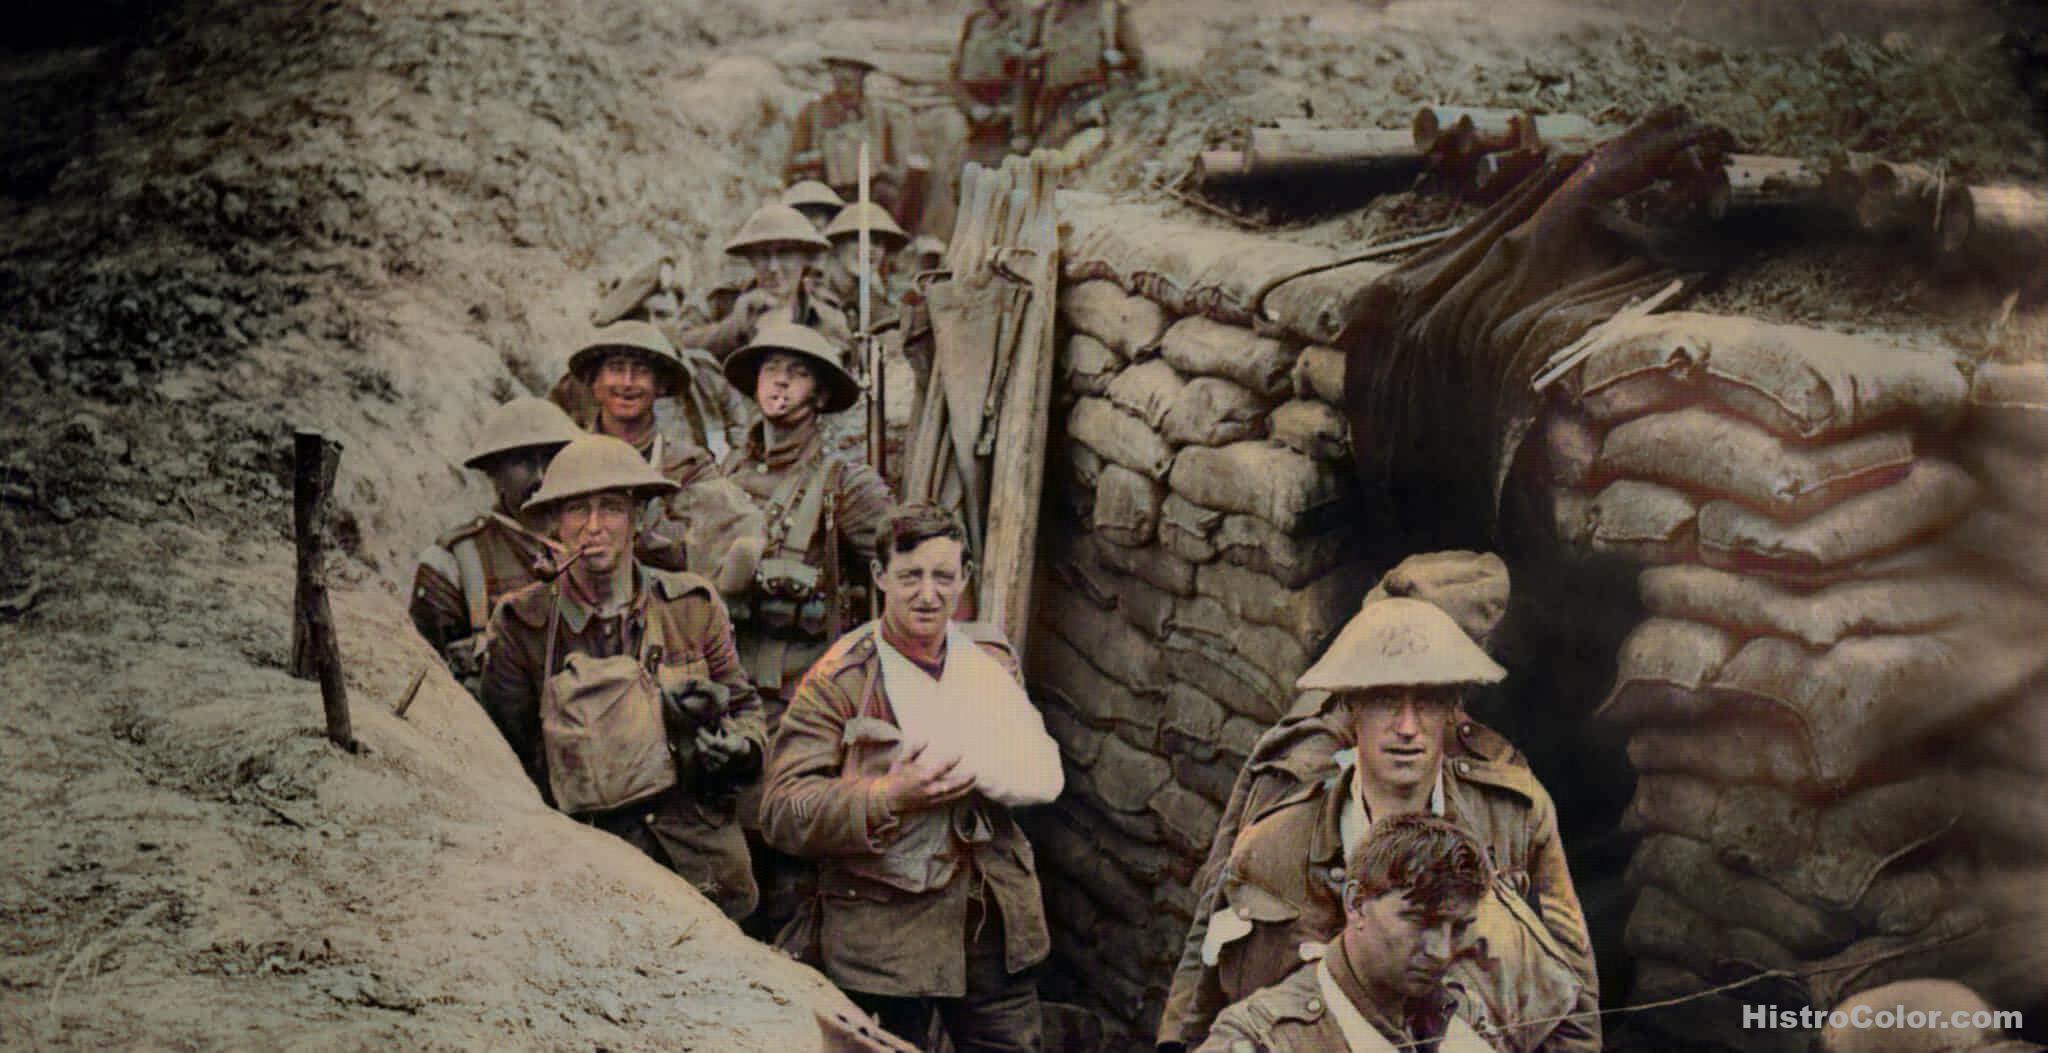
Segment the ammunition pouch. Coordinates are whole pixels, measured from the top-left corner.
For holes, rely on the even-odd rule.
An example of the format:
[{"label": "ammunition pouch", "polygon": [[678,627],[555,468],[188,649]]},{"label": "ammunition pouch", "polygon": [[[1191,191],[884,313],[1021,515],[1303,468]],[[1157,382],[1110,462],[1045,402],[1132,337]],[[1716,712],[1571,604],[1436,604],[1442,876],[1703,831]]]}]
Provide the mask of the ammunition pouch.
[{"label": "ammunition pouch", "polygon": [[828,600],[822,590],[822,571],[797,559],[778,557],[763,559],[757,569],[750,603],[753,624],[772,638],[814,640],[822,638],[827,628]]}]

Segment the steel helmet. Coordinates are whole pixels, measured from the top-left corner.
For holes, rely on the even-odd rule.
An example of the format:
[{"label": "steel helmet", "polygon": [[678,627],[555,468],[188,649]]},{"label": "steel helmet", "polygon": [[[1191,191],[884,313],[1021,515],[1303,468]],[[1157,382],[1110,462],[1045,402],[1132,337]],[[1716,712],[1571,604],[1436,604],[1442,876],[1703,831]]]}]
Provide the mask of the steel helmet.
[{"label": "steel helmet", "polygon": [[647,298],[663,290],[676,290],[678,286],[676,261],[671,257],[663,256],[649,261],[609,286],[597,307],[592,310],[591,324],[601,326],[625,318],[638,309]]},{"label": "steel helmet", "polygon": [[545,399],[528,396],[513,399],[493,409],[485,420],[482,432],[464,466],[473,469],[483,469],[487,461],[498,455],[532,447],[562,447],[585,434],[559,406]]},{"label": "steel helmet", "polygon": [[810,220],[791,206],[778,202],[771,202],[763,205],[748,217],[739,230],[724,246],[724,252],[735,255],[783,246],[790,246],[821,253],[830,249],[830,245]]},{"label": "steel helmet", "polygon": [[612,436],[586,433],[565,446],[549,464],[539,489],[521,508],[529,513],[572,498],[610,491],[626,491],[637,498],[674,492],[678,485],[665,478],[629,444]]},{"label": "steel helmet", "polygon": [[756,392],[759,371],[768,354],[778,351],[793,353],[806,358],[817,372],[819,384],[827,394],[821,412],[832,413],[848,409],[859,399],[860,385],[841,363],[842,352],[816,330],[803,325],[763,322],[752,342],[729,355],[723,363],[723,374],[733,386],[752,399]]},{"label": "steel helmet", "polygon": [[599,329],[587,343],[570,357],[568,367],[570,373],[589,383],[607,353],[621,350],[641,353],[654,370],[662,394],[674,394],[688,382],[687,366],[669,339],[654,324],[636,320],[614,322]]},{"label": "steel helmet", "polygon": [[845,206],[822,231],[829,242],[857,239],[861,220],[865,216],[869,227],[871,239],[891,251],[901,248],[909,242],[909,236],[896,222],[888,211],[873,201]]},{"label": "steel helmet", "polygon": [[1489,657],[1445,611],[1426,601],[1401,596],[1364,603],[1317,662],[1295,682],[1298,690],[1325,690],[1338,693],[1394,686],[1414,686],[1492,684],[1504,678],[1507,672]]},{"label": "steel helmet", "polygon": [[828,216],[835,215],[848,204],[842,197],[823,182],[813,179],[807,179],[791,185],[780,194],[780,203],[800,211],[807,209],[818,209]]}]

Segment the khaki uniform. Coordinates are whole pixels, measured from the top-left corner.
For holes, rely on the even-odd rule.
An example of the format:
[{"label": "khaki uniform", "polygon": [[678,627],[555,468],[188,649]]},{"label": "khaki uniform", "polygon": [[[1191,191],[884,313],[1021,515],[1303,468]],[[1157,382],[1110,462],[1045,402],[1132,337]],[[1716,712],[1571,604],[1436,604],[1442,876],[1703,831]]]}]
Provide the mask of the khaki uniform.
[{"label": "khaki uniform", "polygon": [[[689,381],[684,390],[655,400],[657,426],[709,451],[715,460],[733,448],[758,416],[750,400],[727,383],[715,359],[704,350],[678,342],[689,373]],[[595,430],[599,407],[588,383],[571,373],[559,378],[546,397],[564,410],[581,428]],[[704,327],[668,334],[674,340]]]},{"label": "khaki uniform", "polygon": [[[944,807],[946,841],[921,860],[905,860],[890,852],[892,839],[910,824],[872,797],[867,777],[885,772],[902,741],[895,712],[884,690],[877,623],[869,623],[844,637],[806,674],[774,735],[764,782],[763,826],[770,845],[818,864],[815,928],[792,925],[785,949],[816,958],[827,977],[851,992],[893,998],[959,999],[969,995],[976,973],[999,974],[1008,989],[982,1005],[966,1035],[949,1019],[956,1047],[963,1049],[1036,1049],[1039,1013],[1028,970],[1048,957],[1050,942],[1032,848],[1006,808],[976,793]],[[976,632],[972,641],[1020,681],[1014,653],[998,634]]]},{"label": "khaki uniform", "polygon": [[[1201,878],[1197,915],[1169,992],[1159,1041],[1191,1044],[1200,1040],[1220,1009],[1278,981],[1298,967],[1302,945],[1326,941],[1342,928],[1343,814],[1352,792],[1349,758],[1333,756],[1342,742],[1329,724],[1304,719],[1295,725],[1286,755],[1253,759],[1243,811],[1243,829],[1223,831]],[[1444,816],[1471,832],[1486,846],[1497,877],[1494,893],[1482,900],[1474,932],[1488,941],[1488,962],[1462,961],[1451,972],[1473,995],[1461,1007],[1482,1030],[1493,1025],[1597,1010],[1598,988],[1588,935],[1566,864],[1550,798],[1511,747],[1481,724],[1462,720],[1444,754],[1439,805]],[[1498,1039],[1509,1050],[1598,1050],[1598,1020],[1586,1019],[1516,1028]]]},{"label": "khaki uniform", "polygon": [[1411,1019],[1396,1020],[1372,1006],[1361,1006],[1336,977],[1341,950],[1334,942],[1311,948],[1315,959],[1295,969],[1289,976],[1223,1011],[1199,1053],[1393,1053],[1397,1050],[1413,1050],[1417,1053],[1492,1053],[1493,1048],[1459,1016],[1457,990],[1446,990]]},{"label": "khaki uniform", "polygon": [[408,613],[420,634],[445,657],[454,676],[474,693],[479,687],[478,677],[489,619],[499,600],[536,580],[532,564],[550,551],[543,537],[499,510],[471,520],[443,535],[419,557]]},{"label": "khaki uniform", "polygon": [[[723,685],[729,693],[724,726],[765,749],[765,732],[759,699],[738,664],[725,609],[709,582],[693,575],[663,572],[638,566],[635,595],[621,612],[608,617],[583,605],[552,582],[538,583],[511,595],[492,621],[492,638],[484,666],[481,702],[551,807],[557,805],[542,730],[544,689],[579,655],[599,659],[638,654],[644,664],[655,664],[661,681],[708,680]],[[708,799],[693,795],[686,779],[652,799],[612,811],[575,817],[626,839],[691,882],[735,919],[750,914],[758,898],[734,798],[729,792]]]},{"label": "khaki uniform", "polygon": [[[767,449],[764,445],[765,426],[757,423],[743,446],[725,460],[723,472],[763,514],[762,534],[768,541],[762,564],[780,558],[798,561],[817,574],[821,592],[836,560],[841,593],[848,583],[864,580],[874,550],[876,529],[893,500],[885,484],[867,465],[827,451],[820,419],[814,418]],[[800,616],[800,625],[771,627],[767,622],[777,614],[751,596],[733,601],[745,616],[736,616],[741,653],[751,675],[770,704],[771,719],[796,682],[830,644],[821,607]],[[855,620],[842,616],[842,626]]]},{"label": "khaki uniform", "polygon": [[893,209],[902,171],[902,159],[895,132],[893,116],[883,103],[864,94],[850,97],[828,92],[804,105],[792,125],[783,175],[784,186],[807,178],[820,180],[849,202],[858,195],[858,144],[868,142],[872,195],[877,202]]},{"label": "khaki uniform", "polygon": [[[1122,0],[1080,0],[1071,3],[1054,0],[1040,11],[1034,39],[1043,61],[1035,103],[1034,130],[1038,144],[1056,148],[1081,129],[1105,123],[1099,101],[1113,72],[1138,70],[1142,60],[1128,10]],[[1106,51],[1121,51],[1124,64],[1113,70],[1103,58]]]},{"label": "khaki uniform", "polygon": [[[952,63],[950,82],[956,102],[968,121],[968,145],[962,163],[972,161],[994,166],[1010,151],[1012,134],[1027,92],[1024,57],[1033,28],[1030,12],[1020,3],[1006,15],[981,7],[966,15]],[[976,120],[975,107],[991,107],[988,117]]]}]

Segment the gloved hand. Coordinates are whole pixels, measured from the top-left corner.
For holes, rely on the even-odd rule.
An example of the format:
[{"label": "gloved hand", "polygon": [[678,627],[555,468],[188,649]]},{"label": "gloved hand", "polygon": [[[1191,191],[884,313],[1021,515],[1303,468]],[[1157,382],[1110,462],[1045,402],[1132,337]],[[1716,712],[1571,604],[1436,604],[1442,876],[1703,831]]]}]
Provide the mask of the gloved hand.
[{"label": "gloved hand", "polygon": [[730,783],[739,782],[751,778],[760,771],[763,759],[759,744],[735,731],[719,726],[700,728],[695,738],[699,770],[705,778]]},{"label": "gloved hand", "polygon": [[723,720],[731,691],[724,685],[712,680],[692,679],[662,690],[662,705],[665,725],[672,743],[678,744],[692,742],[698,730],[718,725]]}]

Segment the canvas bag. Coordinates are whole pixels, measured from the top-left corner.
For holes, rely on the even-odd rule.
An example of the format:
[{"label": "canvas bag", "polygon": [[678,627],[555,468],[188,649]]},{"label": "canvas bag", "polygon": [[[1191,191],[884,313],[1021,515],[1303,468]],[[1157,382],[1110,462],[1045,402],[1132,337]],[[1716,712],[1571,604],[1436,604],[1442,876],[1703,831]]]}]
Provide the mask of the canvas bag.
[{"label": "canvas bag", "polygon": [[[600,659],[580,652],[569,654],[558,671],[552,672],[544,683],[540,703],[542,739],[550,786],[558,809],[571,815],[612,810],[649,799],[678,783],[662,715],[660,686],[648,667],[658,661],[660,618],[649,617],[639,652]],[[553,670],[559,612],[550,612],[544,669]]]}]

